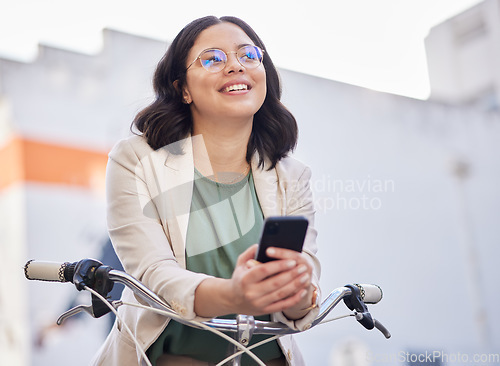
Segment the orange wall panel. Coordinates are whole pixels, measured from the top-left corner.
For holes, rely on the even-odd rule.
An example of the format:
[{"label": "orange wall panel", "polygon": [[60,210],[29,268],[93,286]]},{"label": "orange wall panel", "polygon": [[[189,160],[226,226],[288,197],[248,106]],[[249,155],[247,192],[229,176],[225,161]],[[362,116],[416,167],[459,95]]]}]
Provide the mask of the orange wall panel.
[{"label": "orange wall panel", "polygon": [[107,160],[107,153],[99,152],[72,147],[19,138],[13,138],[0,149],[0,189],[20,181],[68,185],[91,188],[95,188],[96,184],[103,184]]}]

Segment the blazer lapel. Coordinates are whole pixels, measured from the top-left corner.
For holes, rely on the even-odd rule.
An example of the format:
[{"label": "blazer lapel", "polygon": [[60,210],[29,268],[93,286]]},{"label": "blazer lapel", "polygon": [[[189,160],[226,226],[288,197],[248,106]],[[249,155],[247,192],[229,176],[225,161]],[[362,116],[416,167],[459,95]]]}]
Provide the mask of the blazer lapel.
[{"label": "blazer lapel", "polygon": [[197,139],[196,135],[195,137],[190,137],[178,142],[182,146],[183,154],[176,155],[167,151],[165,160],[163,161],[162,176],[158,181],[162,182],[163,192],[161,202],[157,202],[165,213],[160,217],[165,218],[162,223],[167,234],[170,238],[172,249],[179,264],[185,268],[186,266],[185,249],[193,189],[194,169],[192,139]]},{"label": "blazer lapel", "polygon": [[279,182],[279,178],[275,169],[267,170],[267,162],[263,168],[258,167],[259,157],[257,153],[255,153],[251,162],[252,172],[256,191],[259,202],[264,215],[264,217],[275,216],[281,215],[281,211],[282,203],[281,205],[282,194],[279,190],[280,185]]}]

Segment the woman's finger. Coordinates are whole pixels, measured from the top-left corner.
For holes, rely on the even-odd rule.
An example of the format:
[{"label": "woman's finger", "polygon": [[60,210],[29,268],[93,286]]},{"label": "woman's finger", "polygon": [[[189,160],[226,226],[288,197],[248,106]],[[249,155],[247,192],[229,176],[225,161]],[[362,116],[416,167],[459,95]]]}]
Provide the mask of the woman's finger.
[{"label": "woman's finger", "polygon": [[273,261],[265,263],[253,262],[248,263],[248,268],[250,268],[246,275],[249,281],[254,282],[260,282],[266,279],[274,276],[282,272],[289,271],[297,267],[297,261],[291,259],[289,260],[281,260]]},{"label": "woman's finger", "polygon": [[248,285],[246,295],[248,300],[253,302],[257,306],[266,306],[267,304],[279,301],[294,294],[304,288],[308,287],[312,278],[311,273],[307,266],[302,264],[289,270],[278,272],[277,274],[265,278],[261,281],[256,281]]},{"label": "woman's finger", "polygon": [[236,265],[242,265],[249,261],[250,260],[254,259],[255,257],[258,245],[256,244],[255,244],[251,246],[242,253],[238,257]]},{"label": "woman's finger", "polygon": [[270,313],[282,311],[286,309],[290,308],[302,301],[307,294],[307,289],[302,289],[304,290],[299,291],[293,295],[285,298],[276,302],[274,302],[264,307],[263,310],[264,313]]},{"label": "woman's finger", "polygon": [[270,257],[278,259],[297,259],[301,258],[302,259],[304,258],[302,253],[293,250],[282,248],[274,247],[270,247],[266,249],[266,254]]}]

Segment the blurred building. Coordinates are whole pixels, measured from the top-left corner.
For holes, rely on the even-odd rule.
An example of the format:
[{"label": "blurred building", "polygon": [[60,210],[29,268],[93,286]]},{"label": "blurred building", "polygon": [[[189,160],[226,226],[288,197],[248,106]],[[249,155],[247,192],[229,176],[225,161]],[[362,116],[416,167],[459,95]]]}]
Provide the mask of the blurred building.
[{"label": "blurred building", "polygon": [[431,87],[431,99],[454,104],[475,104],[487,110],[500,108],[500,35],[500,0],[485,0],[472,8],[432,28],[425,42]]},{"label": "blurred building", "polygon": [[[107,241],[104,206],[104,178],[108,152],[117,140],[128,135],[131,121],[137,110],[148,103],[151,93],[150,81],[153,70],[166,47],[165,43],[108,30],[103,31],[103,50],[97,55],[85,55],[40,44],[36,60],[26,63],[4,59],[0,60],[0,256],[6,262],[0,269],[0,365],[41,365],[53,363],[54,353],[46,351],[52,342],[61,341],[78,323],[58,331],[51,327],[61,312],[65,311],[76,293],[71,286],[42,283],[27,283],[22,271],[23,263],[30,259],[57,261],[72,261],[87,257],[101,257],[101,248]],[[81,340],[65,350],[76,352],[77,347],[87,344],[93,352],[103,337],[80,329],[82,334],[75,333],[75,338]],[[83,355],[83,365],[88,362]],[[103,323],[91,323],[94,327]]]},{"label": "blurred building", "polygon": [[[500,164],[500,117],[498,112],[499,84],[499,0],[488,0],[433,29],[427,40],[433,94],[428,102],[379,92],[281,69],[285,103],[299,120],[300,136],[296,157],[308,163],[313,171],[313,187],[318,213],[319,246],[323,267],[322,286],[325,292],[349,282],[374,282],[384,287],[385,299],[371,310],[395,335],[390,342],[346,319],[298,336],[309,365],[328,366],[328,360],[355,359],[370,364],[410,364],[413,359],[404,359],[404,353],[416,355],[423,350],[441,350],[445,358],[436,361],[447,364],[459,352],[473,355],[500,349],[500,331],[492,326],[500,321],[499,314],[489,305],[500,302],[499,271],[496,260],[500,255]],[[0,268],[0,365],[51,365],[78,353],[73,365],[85,365],[103,340],[108,323],[83,317],[56,331],[52,326],[73,299],[76,290],[70,285],[26,281],[22,269],[28,259],[69,261],[98,256],[106,240],[104,182],[107,153],[116,141],[131,134],[129,128],[135,113],[150,102],[152,72],[168,45],[163,42],[105,29],[103,50],[92,56],[41,45],[37,59],[29,64],[0,58],[0,256],[5,262]],[[90,302],[89,298],[82,295],[81,302]],[[355,352],[369,352],[363,358]]]}]

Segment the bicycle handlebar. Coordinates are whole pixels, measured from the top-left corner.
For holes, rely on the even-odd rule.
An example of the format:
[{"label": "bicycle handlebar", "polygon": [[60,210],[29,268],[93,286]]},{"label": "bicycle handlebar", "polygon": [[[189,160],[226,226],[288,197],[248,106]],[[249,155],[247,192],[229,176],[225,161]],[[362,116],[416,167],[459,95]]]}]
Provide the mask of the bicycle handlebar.
[{"label": "bicycle handlebar", "polygon": [[[75,270],[79,262],[70,263],[68,262],[61,263],[29,260],[26,264],[24,268],[26,278],[30,280],[35,280],[57,282],[73,282],[73,277],[75,273]],[[376,304],[383,298],[383,292],[379,286],[371,284],[355,284],[360,290],[362,300],[367,304]]]},{"label": "bicycle handlebar", "polygon": [[[111,290],[114,282],[122,283],[152,307],[166,312],[174,316],[179,316],[169,305],[135,278],[121,271],[115,270],[93,259],[87,259],[72,263],[67,262],[61,263],[29,260],[26,264],[24,270],[26,278],[32,280],[59,282],[72,282],[80,291],[86,286],[95,289],[104,296]],[[385,327],[376,320],[372,318],[365,304],[376,304],[382,299],[383,295],[381,288],[377,285],[365,284],[355,284],[337,288],[329,294],[321,304],[319,314],[309,327],[313,327],[322,322],[331,310],[343,299],[348,308],[355,311],[356,318],[365,328],[370,329],[376,328],[382,332],[387,339],[391,336]],[[252,320],[253,334],[269,334],[278,335],[291,334],[300,332],[281,323],[264,321]],[[238,320],[221,319],[216,318],[203,322],[207,326],[223,331],[236,332],[241,330],[241,324]],[[107,311],[101,305],[99,309],[99,301],[93,296],[93,311],[84,306],[81,310],[85,310],[95,317],[103,316]],[[73,309],[59,317],[58,324],[75,313]],[[187,325],[197,327],[187,320],[175,318],[180,322]]]}]

